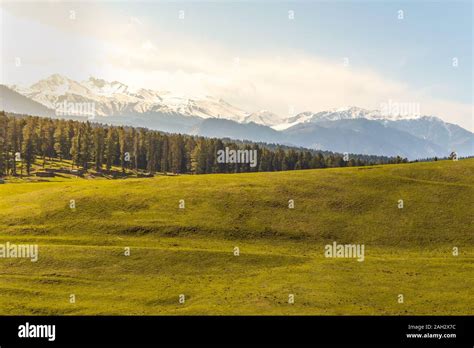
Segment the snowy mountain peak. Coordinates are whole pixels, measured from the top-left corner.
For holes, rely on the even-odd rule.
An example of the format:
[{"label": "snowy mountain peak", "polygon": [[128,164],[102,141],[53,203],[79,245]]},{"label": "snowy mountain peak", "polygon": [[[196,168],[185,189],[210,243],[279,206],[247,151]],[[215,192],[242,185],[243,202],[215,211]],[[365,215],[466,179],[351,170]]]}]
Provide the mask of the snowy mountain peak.
[{"label": "snowy mountain peak", "polygon": [[93,86],[97,88],[103,88],[108,82],[103,79],[95,78],[91,76],[90,78],[82,83],[87,84]]},{"label": "snowy mountain peak", "polygon": [[279,131],[284,130],[298,124],[310,122],[314,114],[311,112],[307,111],[298,114],[294,116],[290,117],[278,124],[273,125],[272,128]]},{"label": "snowy mountain peak", "polygon": [[59,95],[74,91],[83,88],[80,84],[66,77],[59,74],[54,74],[46,78],[41,80],[34,84],[30,86],[29,90],[40,92],[45,92],[57,95]]},{"label": "snowy mountain peak", "polygon": [[117,81],[109,82],[102,79],[91,77],[87,80],[82,82],[81,84],[86,87],[92,92],[99,95],[106,96],[112,96],[115,94],[122,94],[129,95],[129,87],[122,83]]},{"label": "snowy mountain peak", "polygon": [[266,110],[261,110],[254,113],[250,114],[244,118],[243,123],[248,123],[252,122],[258,124],[268,126],[272,126],[280,123],[284,120],[278,115],[270,111]]},{"label": "snowy mountain peak", "polygon": [[[128,124],[148,127],[170,132],[197,134],[212,137],[225,137],[284,144],[341,152],[348,151],[356,153],[405,156],[409,158],[443,157],[455,150],[460,156],[472,156],[474,135],[470,132],[433,116],[420,116],[419,107],[407,108],[398,103],[389,102],[381,105],[380,110],[370,110],[354,106],[349,106],[316,112],[306,111],[285,119],[268,110],[262,110],[250,113],[236,107],[220,98],[206,95],[192,97],[169,91],[161,91],[143,88],[135,90],[120,82],[91,77],[84,81],[78,82],[56,73],[28,87],[12,86],[3,88],[4,109],[11,112],[50,116],[55,113],[64,116],[98,116],[98,122],[109,122],[99,117],[110,117],[110,123]],[[216,119],[227,119],[235,122],[221,122]],[[73,110],[65,114],[63,110]]]},{"label": "snowy mountain peak", "polygon": [[242,122],[249,114],[219,98],[209,96],[192,98],[167,91],[159,91],[148,89],[131,90],[127,85],[118,81],[107,81],[103,79],[92,77],[82,82],[78,82],[58,74],[54,74],[45,79],[39,81],[28,88],[14,85],[9,88],[23,95],[54,110],[58,104],[66,101],[76,103],[94,103],[97,116],[116,116],[137,113],[157,112],[167,114],[180,114],[184,116],[190,116],[204,118],[222,118]]},{"label": "snowy mountain peak", "polygon": [[[336,108],[315,113],[311,112],[303,112],[286,119],[285,121],[272,127],[276,130],[283,130],[302,123],[315,123],[327,121],[354,120],[359,119],[375,120],[383,122],[394,121],[408,119],[417,119],[427,116],[398,114],[400,113],[377,110],[370,110],[354,106],[350,106],[346,107]],[[441,121],[438,117],[437,119]]]},{"label": "snowy mountain peak", "polygon": [[355,119],[360,118],[373,119],[379,117],[380,112],[376,110],[371,111],[371,110],[364,109],[359,107],[352,106],[348,107],[341,108],[325,111],[319,112],[313,115],[311,121],[324,120],[332,121],[346,119]]},{"label": "snowy mountain peak", "polygon": [[60,85],[66,83],[73,81],[72,80],[65,76],[58,74],[53,74],[48,77],[37,82],[40,83],[46,83],[50,85]]},{"label": "snowy mountain peak", "polygon": [[144,88],[140,89],[134,94],[137,98],[142,99],[146,101],[148,101],[152,103],[160,103],[162,102],[162,98],[161,93],[150,89],[142,89]]},{"label": "snowy mountain peak", "polygon": [[253,123],[271,127],[276,130],[284,130],[298,124],[360,119],[375,120],[385,123],[406,119],[416,119],[422,116],[409,116],[391,113],[398,104],[390,101],[383,110],[370,110],[354,106],[348,106],[317,112],[306,111],[285,119],[268,110],[262,110],[250,113],[232,105],[221,98],[204,95],[192,98],[169,91],[160,91],[142,88],[134,91],[124,83],[117,81],[109,81],[91,76],[86,81],[78,82],[59,74],[54,74],[26,88],[15,85],[9,87],[15,91],[54,110],[58,104],[66,101],[78,103],[83,102],[94,103],[97,116],[115,116],[156,112],[164,114],[175,114],[203,118],[218,118],[231,120],[241,123]]}]

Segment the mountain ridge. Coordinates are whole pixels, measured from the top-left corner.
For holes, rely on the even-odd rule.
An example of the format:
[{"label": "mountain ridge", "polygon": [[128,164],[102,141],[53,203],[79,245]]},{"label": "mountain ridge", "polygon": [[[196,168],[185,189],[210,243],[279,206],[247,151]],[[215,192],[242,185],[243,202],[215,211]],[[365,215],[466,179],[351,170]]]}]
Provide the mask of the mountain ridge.
[{"label": "mountain ridge", "polygon": [[[474,134],[460,126],[446,122],[436,116],[416,115],[388,115],[376,110],[369,110],[355,106],[341,107],[319,112],[306,111],[284,118],[268,110],[248,112],[234,106],[222,99],[210,96],[191,98],[168,91],[160,91],[143,88],[132,88],[118,81],[108,81],[95,77],[79,82],[58,74],[54,74],[27,87],[13,85],[2,88],[2,94],[18,101],[12,111],[21,109],[18,104],[19,96],[23,96],[23,104],[30,104],[29,111],[38,110],[38,115],[49,116],[55,113],[60,103],[88,103],[94,106],[94,119],[107,123],[147,127],[168,132],[192,134],[215,137],[227,137],[241,140],[260,141],[305,147],[322,150],[391,156],[399,155],[411,159],[448,156],[453,150],[460,156],[474,156]],[[6,108],[13,108],[7,103],[3,103]]]}]

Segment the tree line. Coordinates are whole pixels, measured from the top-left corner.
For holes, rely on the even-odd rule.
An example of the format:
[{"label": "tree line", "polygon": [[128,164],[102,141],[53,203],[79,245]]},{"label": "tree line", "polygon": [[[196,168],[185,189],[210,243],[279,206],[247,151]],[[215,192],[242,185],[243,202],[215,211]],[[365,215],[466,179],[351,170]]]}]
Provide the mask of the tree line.
[{"label": "tree line", "polygon": [[[113,167],[119,167],[122,173],[129,171],[152,173],[160,172],[171,173],[229,173],[263,171],[274,171],[369,165],[401,162],[407,160],[378,156],[350,155],[348,159],[340,154],[269,144],[253,143],[178,134],[169,134],[144,128],[124,126],[115,126],[69,120],[9,114],[0,112],[0,176],[25,174],[30,175],[32,166],[37,160],[45,169],[52,160],[71,160],[71,169],[92,170],[99,172],[110,172]],[[258,164],[255,168],[245,163],[218,163],[216,152],[226,147],[237,150],[257,150]]]}]

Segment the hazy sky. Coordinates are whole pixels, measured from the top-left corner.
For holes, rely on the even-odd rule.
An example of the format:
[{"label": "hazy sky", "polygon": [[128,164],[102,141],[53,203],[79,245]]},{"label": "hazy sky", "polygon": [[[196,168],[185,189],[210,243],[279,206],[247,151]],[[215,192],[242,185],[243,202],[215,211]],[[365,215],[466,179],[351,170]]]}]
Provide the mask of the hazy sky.
[{"label": "hazy sky", "polygon": [[132,86],[172,91],[191,96],[214,95],[248,111],[270,110],[284,116],[294,112],[315,111],[351,105],[374,109],[389,101],[401,103],[419,103],[422,114],[435,115],[473,130],[473,4],[469,1],[420,1],[336,1],[293,1],[289,2],[243,1],[80,2],[47,1],[24,3],[5,2],[1,5],[2,59],[1,83],[29,85],[56,72],[81,81],[91,76],[124,82]]}]

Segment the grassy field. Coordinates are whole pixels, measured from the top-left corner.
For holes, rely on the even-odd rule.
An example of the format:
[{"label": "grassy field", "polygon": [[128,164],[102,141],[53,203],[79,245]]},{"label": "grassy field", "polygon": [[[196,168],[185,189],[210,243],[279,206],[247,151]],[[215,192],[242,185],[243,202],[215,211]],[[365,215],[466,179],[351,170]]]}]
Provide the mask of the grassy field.
[{"label": "grassy field", "polygon": [[[65,177],[39,182],[26,182],[30,179],[13,179],[0,186],[0,243],[39,244],[39,260],[0,258],[0,315],[80,315],[84,314],[177,315],[215,314],[246,315],[343,315],[347,314],[380,315],[474,314],[474,159],[455,161],[284,172],[187,176],[164,176],[140,179],[132,178],[112,180]],[[324,246],[333,242],[365,244],[365,260],[324,258]],[[288,200],[294,200],[295,209],[288,209]],[[185,294],[185,303],[179,303],[179,294]],[[405,303],[398,303],[398,294],[403,294]],[[294,304],[288,303],[289,294],[294,294]],[[125,247],[130,247],[130,256],[123,255]],[[234,256],[234,247],[240,248],[240,256]],[[453,247],[459,248],[459,256],[453,256]],[[70,303],[70,294],[76,295],[76,303]],[[70,209],[70,200],[75,200],[76,209]],[[185,208],[179,209],[179,200],[184,200]],[[404,204],[403,210],[398,208],[400,198]]]}]

